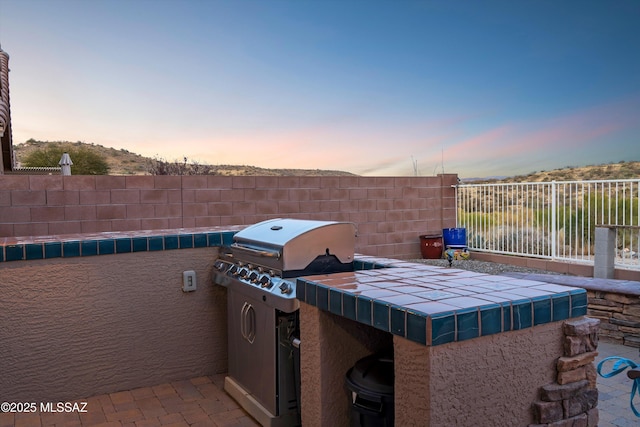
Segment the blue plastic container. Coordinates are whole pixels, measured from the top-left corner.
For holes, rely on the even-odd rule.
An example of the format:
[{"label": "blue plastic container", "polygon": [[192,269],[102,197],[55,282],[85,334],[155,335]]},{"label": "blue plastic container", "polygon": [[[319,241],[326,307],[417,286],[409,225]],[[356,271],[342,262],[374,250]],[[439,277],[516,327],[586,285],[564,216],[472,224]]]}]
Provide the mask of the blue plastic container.
[{"label": "blue plastic container", "polygon": [[445,248],[467,248],[466,228],[444,228],[443,231],[443,240]]}]

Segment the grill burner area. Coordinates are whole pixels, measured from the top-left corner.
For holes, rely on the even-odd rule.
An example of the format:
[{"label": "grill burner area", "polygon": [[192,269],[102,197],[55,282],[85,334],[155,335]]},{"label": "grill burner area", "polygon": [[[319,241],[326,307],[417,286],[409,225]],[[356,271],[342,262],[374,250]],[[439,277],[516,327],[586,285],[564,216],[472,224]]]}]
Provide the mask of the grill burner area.
[{"label": "grill burner area", "polygon": [[333,273],[353,270],[356,231],[353,223],[286,219],[275,219],[249,226],[236,234],[229,253],[221,255],[215,263],[213,282],[227,288],[229,376],[225,380],[225,390],[263,426],[296,426],[300,424],[299,369],[299,302],[295,297],[295,278],[307,275]]}]

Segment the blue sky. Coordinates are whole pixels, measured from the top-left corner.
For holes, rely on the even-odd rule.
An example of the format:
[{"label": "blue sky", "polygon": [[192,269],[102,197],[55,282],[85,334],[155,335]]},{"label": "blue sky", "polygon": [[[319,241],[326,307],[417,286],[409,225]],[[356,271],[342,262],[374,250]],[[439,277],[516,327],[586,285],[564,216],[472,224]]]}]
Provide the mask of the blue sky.
[{"label": "blue sky", "polygon": [[170,160],[186,157],[199,163],[240,164],[278,168],[340,169],[363,175],[414,175],[432,175],[443,171],[465,177],[522,174],[540,170],[640,159],[640,1],[546,1],[236,0],[0,0],[0,45],[10,56],[10,84],[14,144],[33,139],[91,142]]}]

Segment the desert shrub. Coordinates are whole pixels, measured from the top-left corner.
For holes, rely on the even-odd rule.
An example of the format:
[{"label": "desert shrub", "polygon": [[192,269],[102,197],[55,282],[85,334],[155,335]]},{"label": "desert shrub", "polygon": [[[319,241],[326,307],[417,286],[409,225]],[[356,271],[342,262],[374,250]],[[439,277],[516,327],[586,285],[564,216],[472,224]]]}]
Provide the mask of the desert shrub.
[{"label": "desert shrub", "polygon": [[109,167],[104,157],[87,148],[75,144],[65,147],[45,147],[34,151],[25,157],[21,164],[28,167],[58,167],[60,159],[66,151],[69,155],[72,162],[71,171],[73,175],[104,175],[108,174]]},{"label": "desert shrub", "polygon": [[171,161],[156,157],[147,163],[147,172],[152,175],[207,175],[214,174],[214,168],[209,165],[202,165],[196,162],[189,163],[187,157],[183,157],[183,161],[181,162],[177,160]]}]

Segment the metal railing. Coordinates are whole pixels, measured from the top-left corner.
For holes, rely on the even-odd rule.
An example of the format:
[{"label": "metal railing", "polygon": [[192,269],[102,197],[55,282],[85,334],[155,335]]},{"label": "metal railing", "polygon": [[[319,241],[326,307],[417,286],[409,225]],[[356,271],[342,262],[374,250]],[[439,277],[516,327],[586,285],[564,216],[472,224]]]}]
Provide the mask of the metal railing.
[{"label": "metal railing", "polygon": [[19,175],[60,175],[62,170],[61,167],[15,167],[10,171],[5,171],[6,174]]},{"label": "metal railing", "polygon": [[640,235],[638,228],[640,221],[639,199],[640,195],[640,179],[614,180],[475,184],[457,185],[457,226],[466,229],[468,247],[473,250],[498,253],[566,260],[576,262],[593,263],[595,225],[617,225],[615,267],[639,269]]}]

